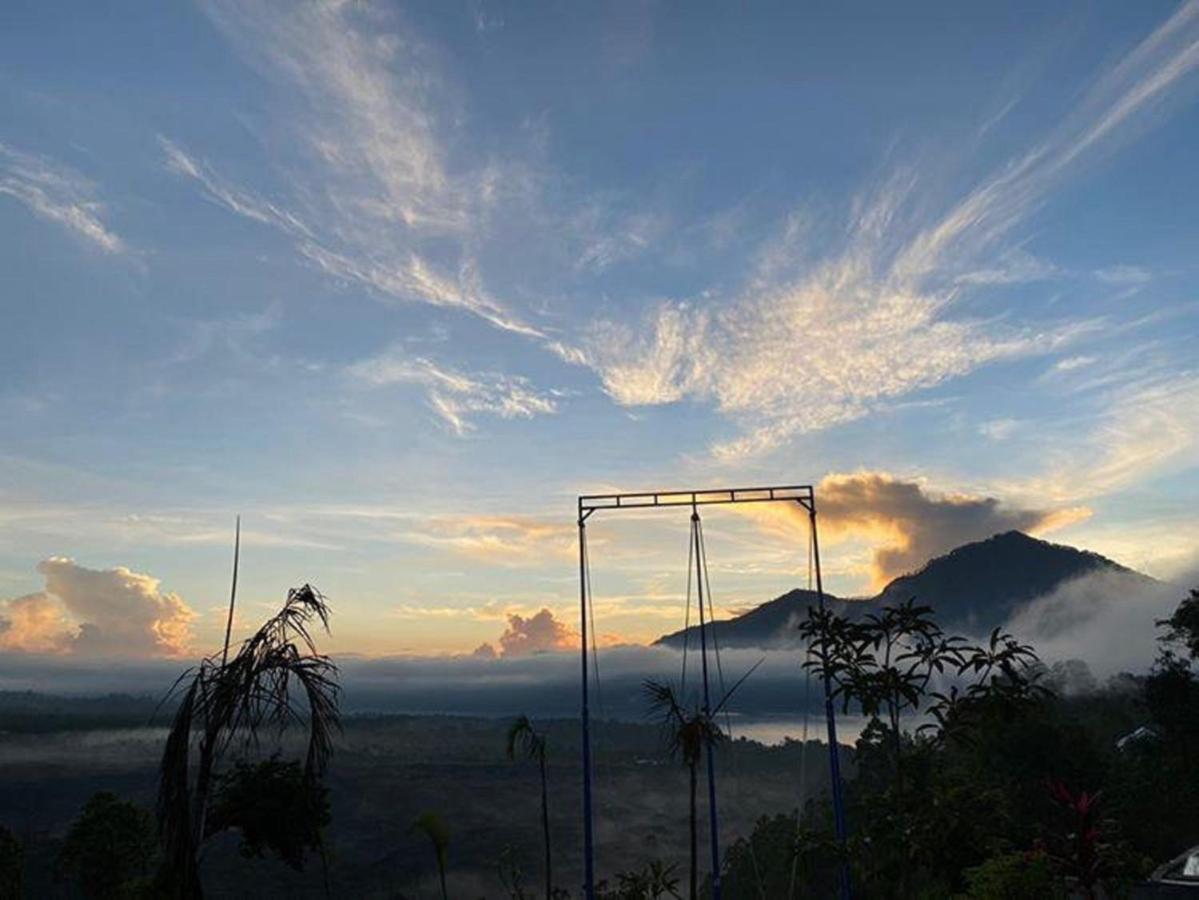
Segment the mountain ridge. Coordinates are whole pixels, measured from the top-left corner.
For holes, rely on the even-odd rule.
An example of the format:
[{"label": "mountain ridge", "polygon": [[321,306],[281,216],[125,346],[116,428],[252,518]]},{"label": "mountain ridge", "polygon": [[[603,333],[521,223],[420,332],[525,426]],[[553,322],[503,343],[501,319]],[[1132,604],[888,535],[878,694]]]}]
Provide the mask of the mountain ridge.
[{"label": "mountain ridge", "polygon": [[[1095,552],[1046,541],[1012,530],[960,546],[925,563],[919,570],[896,577],[870,598],[850,599],[825,593],[826,603],[841,614],[858,615],[880,606],[902,602],[914,597],[919,603],[933,607],[937,619],[947,631],[979,635],[1007,622],[1017,610],[1068,581],[1099,571],[1118,573],[1133,579],[1154,580]],[[721,647],[752,647],[767,648],[794,644],[794,625],[818,599],[814,591],[795,589],[739,615],[712,623],[710,632]],[[685,635],[692,644],[698,644],[697,625],[659,637],[654,645],[682,648]]]}]

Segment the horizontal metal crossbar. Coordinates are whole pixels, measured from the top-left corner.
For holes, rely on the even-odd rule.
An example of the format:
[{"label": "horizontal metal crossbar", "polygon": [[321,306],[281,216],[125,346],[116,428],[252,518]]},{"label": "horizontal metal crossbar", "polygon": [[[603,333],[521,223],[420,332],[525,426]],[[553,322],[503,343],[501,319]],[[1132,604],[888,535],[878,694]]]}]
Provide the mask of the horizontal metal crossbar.
[{"label": "horizontal metal crossbar", "polygon": [[663,507],[695,507],[703,505],[789,501],[796,502],[810,511],[814,510],[814,493],[811,485],[789,485],[760,487],[719,489],[696,491],[650,491],[608,494],[582,495],[578,497],[579,521],[584,521],[594,512],[601,510],[658,508]]}]

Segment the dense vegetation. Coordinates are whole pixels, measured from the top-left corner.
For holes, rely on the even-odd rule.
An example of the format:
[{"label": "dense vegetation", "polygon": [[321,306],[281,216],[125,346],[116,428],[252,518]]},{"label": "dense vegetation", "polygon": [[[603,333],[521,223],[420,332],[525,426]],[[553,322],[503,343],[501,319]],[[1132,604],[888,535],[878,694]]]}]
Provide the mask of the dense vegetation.
[{"label": "dense vegetation", "polygon": [[[848,851],[856,892],[863,896],[977,897],[984,898],[1120,896],[1160,864],[1199,842],[1199,592],[1194,591],[1162,625],[1161,653],[1147,677],[1120,676],[1101,689],[1088,689],[1076,663],[1046,670],[1027,655],[999,673],[996,692],[988,685],[965,698],[934,694],[923,677],[932,652],[947,646],[930,622],[894,607],[880,617],[900,629],[902,648],[884,663],[887,627],[868,636],[842,623],[831,623],[833,631],[849,628],[829,666],[842,694],[861,701],[875,714],[856,744],[857,775],[846,787],[851,839]],[[828,803],[823,799],[794,814],[760,819],[751,835],[731,847],[725,861],[724,896],[825,896],[830,894],[838,854],[830,836]],[[938,727],[906,732],[894,715],[895,706],[917,706],[929,700]],[[969,667],[987,666],[995,646],[962,657]]]},{"label": "dense vegetation", "polygon": [[[797,814],[790,787],[803,764],[819,789],[823,757],[816,745],[767,748],[741,740],[728,744],[717,719],[696,721],[697,711],[663,701],[669,736],[698,734],[671,766],[652,725],[609,726],[596,754],[606,820],[621,825],[601,831],[604,900],[686,896],[689,889],[689,789],[701,756],[721,742],[721,760],[735,759],[744,779],[729,810],[722,877],[724,898],[831,897],[841,859],[849,861],[856,897],[1120,897],[1156,866],[1199,842],[1199,593],[1193,592],[1162,625],[1159,659],[1149,673],[1096,685],[1080,663],[1042,666],[1029,649],[1002,635],[979,647],[942,633],[930,610],[904,603],[851,623],[815,617],[805,627],[816,651],[807,661],[815,676],[830,675],[842,709],[861,709],[871,718],[856,744],[845,792],[851,837],[845,857],[832,836],[828,791],[816,790]],[[228,759],[212,768],[203,873],[205,886],[241,884],[259,896],[407,896],[576,897],[578,878],[577,738],[571,722],[503,723],[385,717],[350,721],[330,772],[307,768],[307,728],[293,739],[226,743]],[[144,810],[153,788],[148,765],[136,780],[103,778],[135,803],[104,792],[94,795],[61,839],[0,828],[0,897],[31,896],[170,897],[153,876],[163,858],[153,817]],[[316,650],[284,641],[302,659]],[[378,859],[365,870],[354,859]],[[696,893],[711,896],[709,880]]]}]

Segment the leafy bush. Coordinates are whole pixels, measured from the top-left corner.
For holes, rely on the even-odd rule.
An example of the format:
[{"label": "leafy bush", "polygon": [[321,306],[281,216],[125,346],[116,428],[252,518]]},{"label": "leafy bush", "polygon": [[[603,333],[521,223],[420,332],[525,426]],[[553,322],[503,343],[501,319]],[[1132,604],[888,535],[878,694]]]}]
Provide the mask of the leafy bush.
[{"label": "leafy bush", "polygon": [[86,804],[79,819],[70,828],[59,861],[62,871],[77,878],[84,896],[91,898],[125,898],[138,895],[145,888],[145,879],[154,860],[157,846],[152,816],[148,811],[107,792],[101,792],[94,795]]},{"label": "leafy bush", "polygon": [[307,851],[321,851],[321,831],[332,821],[327,789],[312,777],[306,777],[300,762],[281,760],[277,755],[257,763],[241,761],[219,779],[214,807],[209,821],[211,832],[235,828],[241,835],[240,851],[244,857],[262,857],[268,851],[294,869],[302,871]]},{"label": "leafy bush", "polygon": [[966,870],[964,874],[967,884],[966,897],[972,900],[1025,900],[1033,897],[1051,900],[1065,896],[1055,880],[1053,866],[1045,853],[1038,851],[1005,853],[991,857],[980,865]]}]

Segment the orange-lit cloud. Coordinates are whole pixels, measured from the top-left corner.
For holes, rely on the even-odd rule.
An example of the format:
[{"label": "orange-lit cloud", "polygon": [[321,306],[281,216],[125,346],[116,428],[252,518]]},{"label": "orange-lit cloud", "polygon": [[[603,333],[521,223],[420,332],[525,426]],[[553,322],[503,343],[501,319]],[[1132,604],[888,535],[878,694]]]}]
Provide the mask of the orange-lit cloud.
[{"label": "orange-lit cloud", "polygon": [[[1090,516],[1090,510],[1084,507],[1049,509],[1018,508],[1002,504],[997,498],[959,493],[938,493],[927,490],[922,483],[878,472],[827,475],[816,488],[819,533],[824,543],[858,539],[874,544],[870,574],[873,588],[880,588],[894,577],[915,570],[929,560],[962,544],[986,538],[1005,531],[1018,530],[1034,534],[1044,534]],[[797,530],[806,534],[807,514],[796,505],[765,504],[742,507],[762,528],[794,536]]]},{"label": "orange-lit cloud", "polygon": [[160,592],[158,579],[123,567],[105,570],[88,569],[64,557],[53,557],[37,565],[46,582],[44,591],[0,603],[0,647],[11,650],[99,656],[156,657],[187,654],[191,640],[191,623],[197,616],[177,594]]},{"label": "orange-lit cloud", "polygon": [[0,607],[0,646],[7,650],[37,653],[61,653],[69,650],[76,631],[64,614],[61,603],[55,598],[43,593],[35,593],[9,600]]},{"label": "orange-lit cloud", "polygon": [[512,613],[508,618],[508,627],[499,639],[499,650],[503,656],[520,656],[543,652],[570,649],[578,646],[578,635],[566,625],[555,618],[554,614],[546,607],[534,615],[526,617]]},{"label": "orange-lit cloud", "polygon": [[[478,658],[494,659],[499,657],[514,658],[537,654],[576,649],[580,646],[579,633],[556,617],[553,611],[544,607],[535,614],[526,616],[518,613],[507,613],[508,625],[495,644],[486,641],[474,649],[471,655]],[[598,634],[595,644],[602,647],[611,647],[634,643],[622,635],[611,633]]]}]

